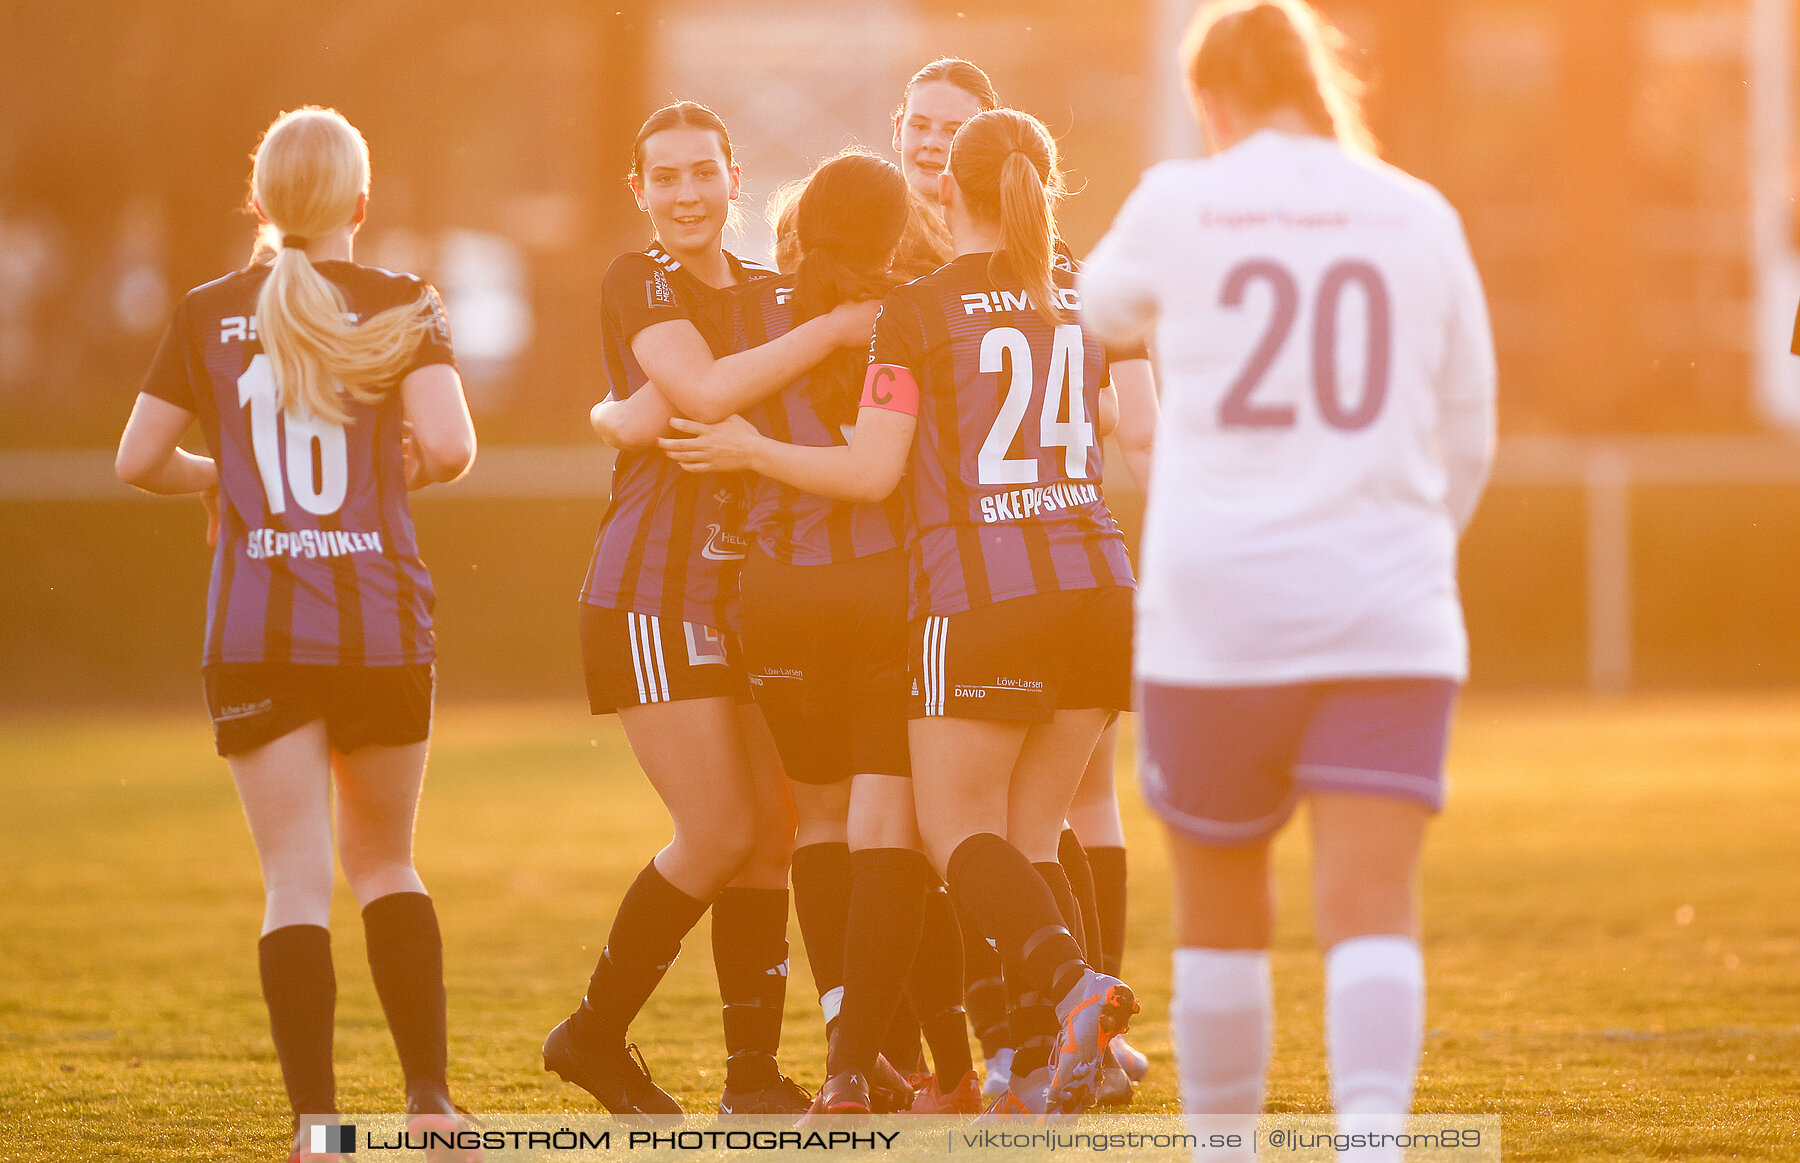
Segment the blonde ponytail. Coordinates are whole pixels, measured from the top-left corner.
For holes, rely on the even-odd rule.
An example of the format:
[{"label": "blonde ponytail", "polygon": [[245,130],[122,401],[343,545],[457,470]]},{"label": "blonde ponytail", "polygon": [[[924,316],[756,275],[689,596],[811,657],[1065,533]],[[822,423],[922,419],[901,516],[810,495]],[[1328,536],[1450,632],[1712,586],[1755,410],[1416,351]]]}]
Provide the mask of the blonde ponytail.
[{"label": "blonde ponytail", "polygon": [[1316,134],[1336,138],[1343,147],[1376,157],[1379,146],[1366,121],[1362,103],[1364,84],[1347,63],[1352,48],[1346,37],[1304,0],[1206,0],[1198,9],[1183,39],[1180,52],[1191,98],[1210,92],[1223,93],[1256,115],[1289,108],[1299,114]]},{"label": "blonde ponytail", "polygon": [[430,294],[353,323],[343,293],[314,267],[304,246],[351,224],[369,184],[368,148],[360,133],[335,110],[309,107],[282,114],[266,132],[254,156],[251,184],[255,201],[267,221],[264,242],[279,244],[257,302],[257,330],[272,367],[282,409],[343,424],[351,418],[351,403],[374,403],[397,385],[419,343],[436,322],[437,303]]},{"label": "blonde ponytail", "polygon": [[1024,151],[1016,149],[1008,154],[1000,175],[1000,245],[994,258],[1009,267],[1025,286],[1037,310],[1054,324],[1066,321],[1067,313],[1060,304],[1060,291],[1052,277],[1056,228],[1051,196],[1036,165]]},{"label": "blonde ponytail", "polygon": [[1013,109],[995,109],[974,116],[959,130],[951,148],[950,170],[973,215],[999,226],[999,243],[990,264],[997,277],[1007,273],[1024,285],[1037,312],[1054,324],[1069,320],[1053,275],[1058,234],[1054,204],[1065,192],[1053,136],[1035,117]]}]

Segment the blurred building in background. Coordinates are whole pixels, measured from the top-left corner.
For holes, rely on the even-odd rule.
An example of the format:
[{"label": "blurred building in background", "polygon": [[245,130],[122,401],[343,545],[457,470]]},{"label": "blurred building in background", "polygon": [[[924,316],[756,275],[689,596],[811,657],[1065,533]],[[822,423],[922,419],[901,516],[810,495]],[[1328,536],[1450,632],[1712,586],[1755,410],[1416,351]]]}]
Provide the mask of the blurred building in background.
[{"label": "blurred building in background", "polygon": [[[1066,222],[1078,252],[1093,243],[1145,164],[1193,144],[1171,62],[1188,0],[869,0],[544,2],[504,10],[467,0],[167,5],[146,0],[17,5],[0,17],[0,399],[6,446],[107,443],[178,294],[246,259],[251,223],[241,212],[249,149],[275,112],[306,102],[337,105],[366,131],[375,149],[376,193],[359,251],[363,260],[417,270],[442,285],[458,330],[474,401],[491,437],[532,443],[583,440],[582,414],[603,389],[591,351],[594,292],[609,257],[645,235],[623,182],[634,128],[651,109],[678,96],[707,101],[731,124],[747,180],[745,251],[766,251],[765,197],[847,143],[888,151],[889,116],[911,71],[934,55],[965,54],[988,68],[1005,100],[1037,113],[1062,139],[1077,189]],[[1462,210],[1492,298],[1503,369],[1503,425],[1516,433],[1738,432],[1761,424],[1755,345],[1785,344],[1756,309],[1754,95],[1778,84],[1781,116],[1764,124],[1761,157],[1774,167],[1778,243],[1793,250],[1787,169],[1791,0],[1323,0],[1361,47],[1374,125],[1391,160],[1439,185]],[[1775,71],[1752,77],[1771,38]]]},{"label": "blurred building in background", "polygon": [[[598,286],[610,258],[649,240],[625,183],[635,131],[649,111],[678,97],[708,102],[730,125],[747,192],[739,252],[766,257],[768,196],[843,146],[859,143],[891,157],[891,117],[911,72],[935,56],[964,55],[987,68],[1004,100],[1036,114],[1059,136],[1074,190],[1062,221],[1078,255],[1093,245],[1147,164],[1198,150],[1174,58],[1193,0],[548,0],[505,8],[465,0],[27,3],[0,5],[0,538],[9,547],[0,576],[0,702],[160,697],[197,657],[205,560],[196,507],[131,498],[104,466],[158,338],[181,292],[247,261],[254,224],[244,211],[249,151],[276,112],[312,102],[340,108],[372,141],[375,189],[357,257],[424,275],[444,291],[485,451],[470,482],[419,496],[420,532],[439,584],[447,692],[576,693],[573,598],[605,494],[606,462],[584,419],[606,388],[596,355]],[[1476,681],[1510,684],[1800,682],[1800,453],[1773,432],[1800,427],[1800,360],[1786,354],[1800,285],[1794,0],[1315,0],[1357,43],[1373,126],[1388,159],[1438,186],[1462,212],[1491,300],[1501,367],[1502,470],[1463,548]],[[1115,503],[1129,525],[1138,500],[1122,489]]]}]

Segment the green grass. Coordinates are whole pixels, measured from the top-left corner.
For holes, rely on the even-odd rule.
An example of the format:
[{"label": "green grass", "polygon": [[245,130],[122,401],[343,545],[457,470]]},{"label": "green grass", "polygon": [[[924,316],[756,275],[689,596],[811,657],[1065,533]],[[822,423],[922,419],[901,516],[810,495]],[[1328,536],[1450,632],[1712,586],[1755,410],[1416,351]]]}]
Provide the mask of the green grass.
[{"label": "green grass", "polygon": [[[1800,693],[1631,699],[1470,697],[1453,741],[1451,808],[1430,839],[1426,876],[1429,1018],[1418,1109],[1502,1115],[1509,1159],[1800,1159],[1800,904]],[[261,906],[254,854],[225,769],[198,714],[0,718],[0,1121],[0,1158],[193,1160],[192,1134],[228,1130],[282,1152],[286,1110],[261,1005],[253,953]],[[503,1112],[589,1110],[584,1096],[540,1071],[537,1044],[583,987],[619,894],[667,830],[611,719],[590,720],[577,705],[469,705],[444,705],[419,830],[419,867],[438,900],[447,939],[453,1086],[470,1108]],[[1279,847],[1283,911],[1276,951],[1277,1027],[1271,1110],[1322,1113],[1329,1099],[1320,1034],[1320,961],[1309,940],[1303,825]],[[1166,1022],[1169,938],[1167,869],[1156,830],[1123,780],[1132,855],[1132,924],[1126,971],[1147,1003],[1136,1040],[1156,1061],[1139,1109],[1173,1110],[1175,1093]],[[714,1098],[721,1083],[717,1006],[704,923],[634,1031],[661,1082],[696,1107]],[[345,1109],[394,1109],[399,1074],[366,972],[355,907],[342,893],[335,908],[340,1096]],[[792,1074],[815,1083],[821,1066],[820,1025],[796,930],[784,1061]]]}]

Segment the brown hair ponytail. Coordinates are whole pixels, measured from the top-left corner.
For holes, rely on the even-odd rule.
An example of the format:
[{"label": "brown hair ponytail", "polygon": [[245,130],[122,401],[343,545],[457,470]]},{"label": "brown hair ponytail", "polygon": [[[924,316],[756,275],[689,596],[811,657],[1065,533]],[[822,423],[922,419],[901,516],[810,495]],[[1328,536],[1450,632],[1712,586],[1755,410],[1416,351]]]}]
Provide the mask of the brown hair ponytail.
[{"label": "brown hair ponytail", "polygon": [[1286,108],[1299,113],[1313,131],[1373,157],[1378,144],[1367,126],[1361,106],[1363,85],[1345,62],[1349,41],[1303,0],[1210,0],[1200,6],[1183,40],[1181,55],[1191,96],[1212,91],[1226,96],[1256,115]]},{"label": "brown hair ponytail", "polygon": [[1069,318],[1052,275],[1058,231],[1053,207],[1065,192],[1053,137],[1037,118],[1017,110],[999,109],[977,114],[958,131],[952,147],[949,168],[972,215],[999,225],[1000,242],[989,267],[998,279],[1009,275],[1022,283],[1039,313],[1055,324]]},{"label": "brown hair ponytail", "polygon": [[[862,149],[849,149],[817,166],[794,205],[795,233],[800,255],[794,279],[794,318],[796,323],[824,314],[842,303],[881,297],[896,284],[890,265],[913,210],[907,180],[896,166]],[[855,423],[867,352],[840,348],[812,370],[807,395],[822,419],[829,424]]]},{"label": "brown hair ponytail", "polygon": [[434,324],[435,300],[428,295],[357,322],[350,321],[343,292],[316,270],[305,250],[306,241],[330,235],[350,224],[369,185],[368,147],[360,133],[335,110],[307,107],[282,114],[266,131],[254,155],[251,184],[254,198],[267,221],[264,243],[279,244],[257,302],[257,331],[272,366],[281,408],[342,424],[351,419],[350,402],[372,403],[396,387],[421,339]]}]

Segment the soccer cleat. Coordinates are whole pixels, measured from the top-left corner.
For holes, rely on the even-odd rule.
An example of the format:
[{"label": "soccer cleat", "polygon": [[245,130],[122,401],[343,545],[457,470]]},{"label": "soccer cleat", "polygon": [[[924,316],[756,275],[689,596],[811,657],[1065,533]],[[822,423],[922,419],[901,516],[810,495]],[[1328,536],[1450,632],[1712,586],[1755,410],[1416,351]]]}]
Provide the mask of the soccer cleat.
[{"label": "soccer cleat", "polygon": [[1099,1080],[1095,1088],[1094,1105],[1101,1107],[1122,1107],[1130,1105],[1134,1094],[1133,1082],[1115,1059],[1114,1050],[1118,1043],[1116,1038],[1103,1054]]},{"label": "soccer cleat", "polygon": [[[408,1093],[406,1130],[408,1137],[429,1143],[424,1149],[425,1163],[483,1163],[486,1154],[479,1146],[463,1147],[456,1144],[454,1137],[462,1132],[474,1130],[467,1112],[454,1104],[445,1090],[433,1089]],[[428,1139],[432,1134],[439,1138]]]},{"label": "soccer cleat", "polygon": [[682,1109],[674,1098],[654,1084],[635,1044],[623,1043],[598,1052],[579,1046],[572,1036],[567,1018],[549,1033],[543,1047],[544,1069],[585,1090],[613,1115],[682,1115]]},{"label": "soccer cleat", "polygon": [[991,1101],[1006,1093],[1010,1085],[1011,1077],[1011,1067],[1015,1052],[1012,1047],[1002,1047],[991,1057],[986,1060],[986,1076],[982,1089],[983,1100]]},{"label": "soccer cleat", "polygon": [[1040,1122],[1045,1113],[1051,1076],[1049,1068],[1040,1068],[1023,1077],[1013,1077],[1007,1089],[994,1098],[972,1125],[1005,1124],[1015,1122]]},{"label": "soccer cleat", "polygon": [[844,1071],[827,1079],[798,1125],[802,1127],[816,1126],[825,1115],[866,1115],[872,1112],[871,1092],[868,1078],[858,1071]]},{"label": "soccer cleat", "polygon": [[1132,1083],[1140,1081],[1147,1075],[1150,1064],[1146,1054],[1130,1045],[1122,1034],[1115,1036],[1109,1044],[1109,1049],[1117,1062]]},{"label": "soccer cleat", "polygon": [[776,1083],[764,1087],[734,1089],[727,1086],[719,1102],[718,1111],[719,1115],[787,1115],[807,1113],[814,1101],[813,1095],[800,1084],[784,1075],[779,1075]]},{"label": "soccer cleat", "polygon": [[914,1094],[910,1112],[916,1114],[941,1115],[978,1114],[983,1111],[983,1097],[976,1073],[971,1068],[950,1092],[940,1092],[935,1074],[915,1079]]},{"label": "soccer cleat", "polygon": [[877,1054],[873,1072],[867,1077],[872,1112],[878,1114],[900,1113],[909,1110],[914,1099],[914,1091],[907,1078],[894,1068],[884,1056]]},{"label": "soccer cleat", "polygon": [[1055,1008],[1061,1027],[1052,1049],[1051,1078],[1047,1109],[1048,1113],[1079,1113],[1091,1106],[1099,1083],[1104,1052],[1112,1038],[1128,1028],[1130,1018],[1140,1007],[1130,988],[1116,978],[1087,969],[1078,983],[1068,991]]}]

